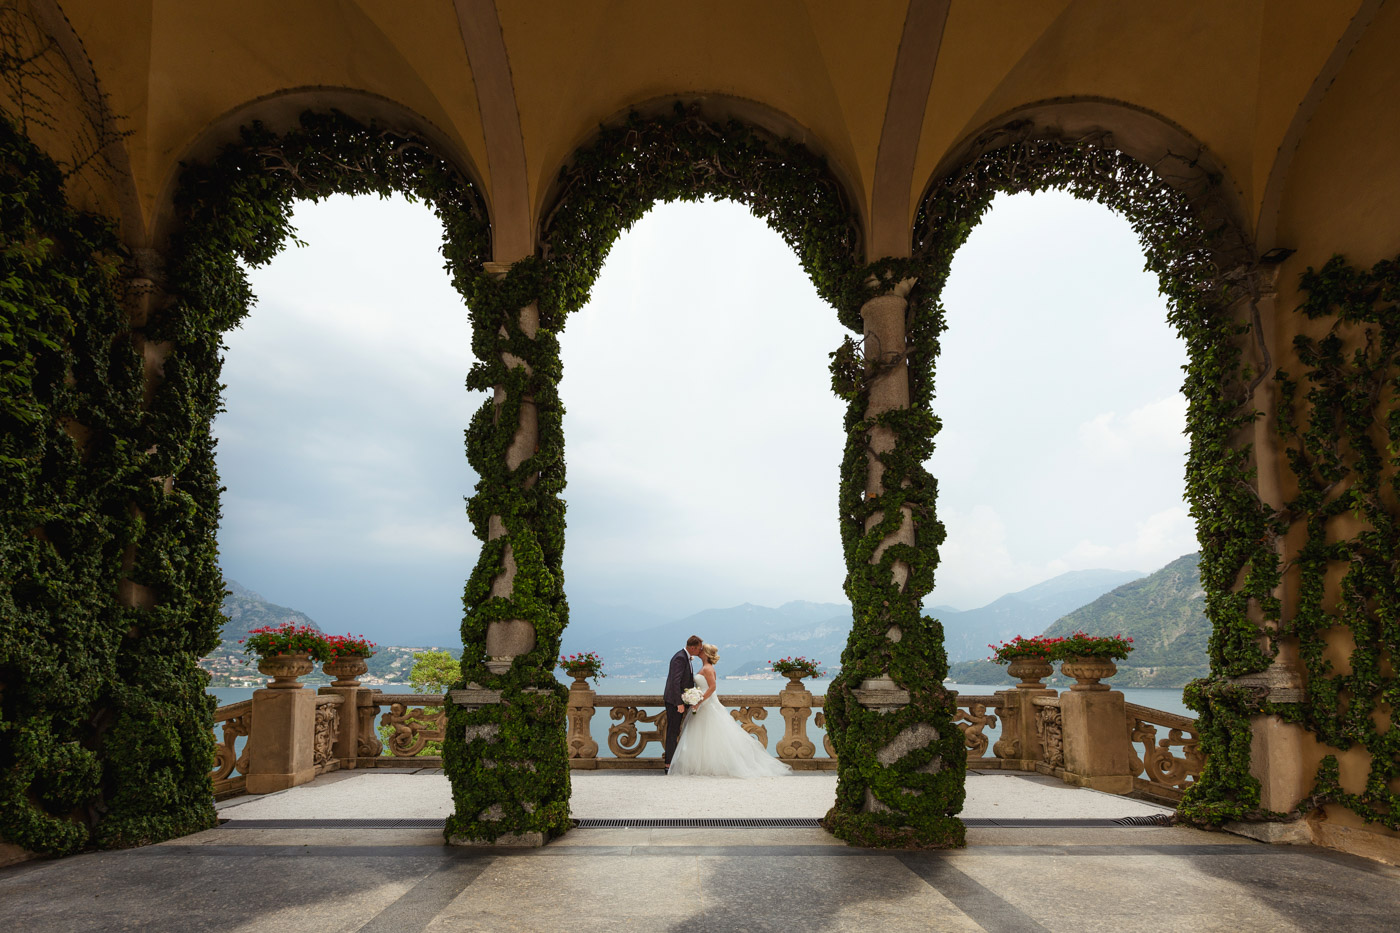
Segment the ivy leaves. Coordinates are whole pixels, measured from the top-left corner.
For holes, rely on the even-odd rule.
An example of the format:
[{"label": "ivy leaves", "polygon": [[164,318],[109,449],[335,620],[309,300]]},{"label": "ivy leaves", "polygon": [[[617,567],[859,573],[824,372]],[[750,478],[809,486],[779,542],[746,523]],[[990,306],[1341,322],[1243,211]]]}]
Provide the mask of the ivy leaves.
[{"label": "ivy leaves", "polygon": [[[1313,805],[1333,802],[1348,808],[1366,820],[1400,830],[1400,796],[1391,787],[1400,774],[1400,729],[1378,727],[1377,713],[1400,702],[1400,678],[1386,671],[1386,660],[1400,654],[1400,379],[1400,260],[1383,260],[1367,271],[1352,266],[1335,256],[1319,270],[1307,269],[1299,283],[1308,296],[1298,310],[1309,319],[1332,322],[1322,337],[1296,336],[1292,346],[1308,389],[1282,368],[1275,374],[1281,396],[1278,432],[1298,490],[1284,510],[1287,523],[1302,526],[1306,536],[1294,559],[1300,577],[1296,611],[1284,630],[1297,638],[1307,677],[1306,697],[1299,718],[1322,742],[1339,750],[1361,745],[1371,756],[1365,788],[1354,794],[1342,788],[1337,757],[1328,755],[1317,771]],[[1341,627],[1350,638],[1346,673],[1337,673],[1328,655]],[[1341,580],[1329,584],[1329,573],[1341,567]]]}]

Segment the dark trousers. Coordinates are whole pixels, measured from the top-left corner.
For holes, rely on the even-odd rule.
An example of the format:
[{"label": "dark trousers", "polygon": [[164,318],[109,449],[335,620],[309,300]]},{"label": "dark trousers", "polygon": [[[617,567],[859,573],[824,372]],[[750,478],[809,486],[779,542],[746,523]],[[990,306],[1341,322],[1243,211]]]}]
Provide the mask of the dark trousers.
[{"label": "dark trousers", "polygon": [[664,760],[667,764],[671,763],[684,721],[685,714],[677,711],[673,705],[666,708],[666,737],[664,745]]}]

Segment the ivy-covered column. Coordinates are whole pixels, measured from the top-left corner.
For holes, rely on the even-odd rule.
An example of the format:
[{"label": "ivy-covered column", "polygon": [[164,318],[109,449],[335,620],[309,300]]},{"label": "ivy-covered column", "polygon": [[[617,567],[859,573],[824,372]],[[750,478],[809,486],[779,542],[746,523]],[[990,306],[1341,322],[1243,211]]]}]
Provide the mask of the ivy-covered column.
[{"label": "ivy-covered column", "polygon": [[539,845],[568,828],[569,777],[565,733],[567,692],[552,674],[567,613],[562,580],[563,504],[562,411],[556,390],[560,371],[557,339],[539,324],[540,265],[533,259],[510,265],[487,263],[472,300],[475,365],[467,385],[494,393],[474,417],[467,434],[468,457],[481,479],[467,509],[476,533],[484,542],[478,564],[466,586],[461,685],[452,691],[444,762],[454,793],[454,813],[447,823],[446,838],[457,844]]},{"label": "ivy-covered column", "polygon": [[[1296,704],[1302,700],[1304,683],[1298,641],[1284,631],[1285,593],[1281,576],[1264,598],[1249,603],[1247,620],[1267,636],[1271,651],[1260,656],[1255,666],[1263,669],[1230,677],[1230,683],[1244,690],[1249,710],[1249,775],[1259,783],[1259,815],[1293,812],[1310,793],[1313,784],[1305,765],[1306,731],[1298,721]],[[1274,514],[1282,514],[1287,505],[1282,485],[1287,466],[1286,445],[1279,442],[1280,382],[1271,377],[1270,362],[1279,359],[1276,282],[1279,266],[1263,266],[1253,279],[1253,294],[1238,299],[1230,310],[1229,318],[1253,323],[1243,353],[1248,371],[1270,378],[1253,378],[1250,403],[1257,416],[1237,433],[1234,447],[1251,452],[1258,500]],[[1274,530],[1267,542],[1279,567],[1284,564],[1284,538]],[[1295,833],[1275,827],[1264,832],[1274,838]],[[1304,827],[1298,827],[1308,841]]]},{"label": "ivy-covered column", "polygon": [[962,807],[966,748],[953,720],[954,702],[942,683],[947,667],[939,623],[921,616],[921,600],[930,591],[943,529],[932,512],[937,485],[922,465],[931,452],[938,423],[930,412],[931,382],[927,376],[942,326],[938,310],[911,299],[918,283],[907,262],[887,261],[880,276],[872,277],[861,311],[865,350],[860,360],[838,356],[833,371],[838,392],[849,399],[840,512],[848,573],[845,588],[855,611],[851,637],[826,702],[828,727],[839,757],[838,798],[825,823],[839,837],[860,846],[947,847],[964,843],[964,827],[955,815]]}]

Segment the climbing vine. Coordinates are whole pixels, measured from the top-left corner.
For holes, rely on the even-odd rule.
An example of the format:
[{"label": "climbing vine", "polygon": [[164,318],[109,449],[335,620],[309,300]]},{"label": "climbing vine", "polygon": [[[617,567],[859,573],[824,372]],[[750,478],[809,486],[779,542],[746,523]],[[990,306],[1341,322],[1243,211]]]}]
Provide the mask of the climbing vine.
[{"label": "climbing vine", "polygon": [[[210,423],[219,406],[221,334],[241,321],[254,300],[242,265],[266,264],[291,237],[290,214],[294,201],[337,193],[401,193],[426,201],[444,223],[444,257],[460,292],[475,290],[490,231],[474,187],[419,140],[331,113],[305,116],[299,128],[279,136],[255,124],[208,165],[189,168],[182,176],[176,228],[165,269],[132,269],[107,224],[67,209],[59,169],[5,122],[0,192],[5,237],[0,257],[0,308],[3,312],[3,520],[0,531],[5,571],[0,587],[0,698],[0,834],[33,852],[67,852],[88,844],[133,846],[213,826],[211,701],[197,660],[217,645],[224,588],[216,557],[219,493]],[[143,406],[141,346],[162,347],[162,380]],[[144,295],[144,314],[128,316]]]},{"label": "climbing vine", "polygon": [[122,774],[130,755],[160,757],[151,745],[158,723],[137,724],[127,713],[142,687],[127,680],[134,614],[116,604],[123,550],[138,530],[126,506],[139,482],[139,452],[131,442],[140,386],[139,362],[125,334],[125,316],[120,302],[123,254],[108,222],[68,207],[62,170],[8,120],[0,115],[0,569],[0,839],[37,853],[58,854],[137,834],[135,814],[122,806]]},{"label": "climbing vine", "polygon": [[[720,197],[743,202],[785,238],[844,325],[859,333],[864,304],[895,291],[907,299],[906,346],[872,348],[850,340],[832,356],[833,387],[848,403],[839,509],[854,627],[826,708],[842,771],[828,827],[852,843],[921,846],[960,845],[965,749],[953,719],[940,626],[919,608],[932,587],[944,530],[935,513],[937,483],[924,468],[940,425],[933,411],[934,366],[945,321],[940,297],[954,255],[997,193],[1062,188],[1117,210],[1134,226],[1189,352],[1187,493],[1199,528],[1213,675],[1188,689],[1209,759],[1182,812],[1207,822],[1239,817],[1258,807],[1258,787],[1248,775],[1249,718],[1261,701],[1231,680],[1269,666],[1279,624],[1277,539],[1287,525],[1254,494],[1250,398],[1260,376],[1243,360],[1253,329],[1235,310],[1251,298],[1250,252],[1215,206],[1217,180],[1197,171],[1193,190],[1116,151],[1106,134],[1070,140],[1011,126],[980,142],[981,155],[932,189],[918,210],[914,258],[863,265],[856,213],[820,158],[793,142],[683,110],[606,129],[562,171],[535,257],[487,272],[490,228],[474,186],[417,139],[335,114],[304,114],[300,127],[279,135],[255,123],[210,163],[185,170],[165,277],[149,318],[130,323],[121,311],[120,253],[106,228],[65,208],[60,178],[24,138],[5,125],[0,299],[4,313],[4,560],[0,654],[4,718],[0,723],[0,833],[28,848],[49,851],[156,840],[211,824],[209,701],[195,661],[217,641],[222,584],[215,558],[219,491],[209,427],[219,402],[220,335],[243,319],[254,300],[242,265],[268,263],[290,239],[293,202],[332,195],[400,192],[427,202],[442,221],[445,264],[471,310],[476,361],[467,385],[496,392],[466,428],[467,455],[480,478],[466,511],[484,547],[464,591],[462,686],[496,693],[501,701],[451,707],[444,755],[456,802],[447,835],[482,840],[567,829],[569,781],[563,724],[567,694],[551,673],[568,613],[562,570],[565,477],[558,332],[586,300],[611,244],[655,202]],[[1393,407],[1396,325],[1375,305],[1395,300],[1395,266],[1379,266],[1366,277],[1330,265],[1308,283],[1310,316],[1336,306],[1344,323],[1366,325],[1366,341],[1345,357],[1341,336],[1299,346],[1316,415],[1305,428],[1281,419],[1300,442],[1291,459],[1302,480],[1296,510],[1363,519],[1367,530],[1331,544],[1313,524],[1303,558],[1307,606],[1292,623],[1313,675],[1305,717],[1339,749],[1362,743],[1377,763],[1363,795],[1342,794],[1330,761],[1319,775],[1319,795],[1394,821],[1395,748],[1364,714],[1396,690],[1377,653],[1353,655],[1350,674],[1330,678],[1322,640],[1322,572],[1329,561],[1348,560],[1344,620],[1361,643],[1395,645],[1394,489],[1378,479],[1400,443]],[[899,364],[909,366],[910,408],[869,415],[871,382]],[[529,623],[535,643],[504,667],[487,654],[491,624]],[[137,346],[164,346],[163,381],[143,408]],[[889,677],[910,699],[883,712],[860,704],[867,680]],[[114,597],[120,580],[154,595],[150,604],[124,608]],[[523,413],[538,421],[534,450],[514,450]],[[1385,439],[1360,418],[1391,397]],[[915,516],[913,542],[884,546],[907,512]],[[1336,477],[1342,447],[1360,465],[1344,485]],[[872,455],[884,468],[879,492],[866,492]],[[892,435],[894,445],[873,453],[872,434]],[[73,657],[57,657],[53,645],[79,646]],[[1290,401],[1298,387],[1279,374]]]},{"label": "climbing vine", "polygon": [[[463,682],[500,693],[502,702],[454,709],[444,752],[457,806],[448,824],[448,836],[493,840],[507,834],[558,834],[568,828],[569,777],[564,724],[567,694],[552,673],[568,611],[562,571],[565,472],[561,406],[557,387],[562,371],[557,337],[568,315],[583,306],[613,242],[656,202],[721,197],[743,202],[791,244],[823,297],[835,304],[850,303],[860,236],[853,211],[821,160],[804,148],[737,123],[717,124],[680,107],[657,120],[631,115],[623,125],[607,128],[560,173],[552,209],[542,222],[538,255],[514,264],[499,279],[486,277],[472,299],[475,365],[468,384],[479,389],[504,388],[478,411],[468,432],[469,459],[481,478],[468,509],[477,534],[485,543],[465,595]],[[524,620],[533,627],[534,645],[502,671],[492,671],[486,647],[491,624]],[[532,407],[538,422],[536,449],[513,469],[507,461],[525,404]],[[498,594],[491,588],[510,563],[515,568],[511,587]],[[538,310],[538,327],[522,325],[521,310]]]},{"label": "climbing vine", "polygon": [[[475,186],[420,139],[334,113],[305,113],[297,128],[280,135],[257,123],[243,130],[240,141],[226,147],[211,163],[186,169],[177,200],[179,220],[171,246],[168,279],[169,305],[149,326],[148,339],[169,344],[162,385],[150,409],[150,438],[161,460],[154,474],[175,476],[174,488],[188,497],[182,502],[152,491],[147,508],[162,510],[150,525],[165,537],[139,551],[163,603],[201,643],[217,641],[223,585],[216,563],[215,535],[219,513],[211,424],[219,403],[221,333],[239,324],[254,302],[243,264],[256,267],[272,260],[293,236],[291,213],[296,200],[319,200],[333,194],[401,194],[429,205],[443,225],[442,253],[454,286],[473,307],[487,291],[481,265],[489,253],[490,224]],[[206,713],[201,738],[189,740],[203,751],[212,741]],[[192,668],[199,654],[179,656]]]},{"label": "climbing vine", "polygon": [[1340,751],[1360,747],[1370,754],[1369,774],[1358,793],[1343,789],[1337,756],[1327,755],[1318,770],[1310,805],[1338,804],[1391,829],[1400,829],[1400,796],[1393,788],[1400,771],[1400,729],[1377,720],[1400,705],[1400,681],[1395,666],[1400,650],[1400,260],[1387,260],[1360,271],[1336,256],[1319,270],[1307,269],[1299,283],[1307,296],[1298,310],[1310,320],[1331,322],[1323,336],[1295,336],[1293,352],[1303,371],[1301,382],[1281,367],[1275,375],[1282,393],[1278,429],[1298,491],[1285,508],[1284,519],[1302,529],[1303,541],[1292,560],[1299,572],[1298,599],[1285,631],[1297,637],[1306,674],[1306,699],[1297,718],[1323,743]]},{"label": "climbing vine", "polygon": [[[1252,693],[1231,683],[1232,677],[1266,670],[1275,654],[1279,605],[1273,593],[1281,575],[1274,544],[1281,529],[1276,514],[1257,497],[1252,449],[1245,435],[1257,416],[1250,397],[1261,375],[1245,360],[1244,351],[1255,337],[1253,323],[1235,310],[1253,300],[1252,249],[1229,219],[1220,197],[1220,179],[1200,169],[1195,158],[1174,155],[1155,167],[1146,165],[1117,150],[1110,134],[1099,132],[1075,138],[1036,132],[1028,123],[1012,123],[975,141],[976,157],[931,189],[916,217],[915,254],[923,263],[921,286],[913,295],[932,335],[943,329],[940,296],[954,255],[997,194],[1060,189],[1111,208],[1131,223],[1168,304],[1168,319],[1186,344],[1189,361],[1182,390],[1188,403],[1187,430],[1190,440],[1185,486],[1200,543],[1202,581],[1213,630],[1209,645],[1213,675],[1188,687],[1186,701],[1199,712],[1203,749],[1209,753],[1205,770],[1180,809],[1187,818],[1210,821],[1235,818],[1258,806],[1259,786],[1249,773],[1249,721],[1243,698]],[[932,406],[933,355],[910,355],[915,409]],[[843,501],[856,501],[860,491],[847,476]]]}]

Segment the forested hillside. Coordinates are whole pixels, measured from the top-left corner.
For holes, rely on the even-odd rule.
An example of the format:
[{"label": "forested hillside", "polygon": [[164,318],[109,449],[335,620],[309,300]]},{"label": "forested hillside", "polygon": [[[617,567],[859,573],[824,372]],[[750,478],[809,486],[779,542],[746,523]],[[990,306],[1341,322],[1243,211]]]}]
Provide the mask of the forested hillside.
[{"label": "forested hillside", "polygon": [[[1058,619],[1043,631],[1046,636],[1062,636],[1081,630],[1094,635],[1124,634],[1133,638],[1134,650],[1127,660],[1118,662],[1119,672],[1111,682],[1118,686],[1178,687],[1208,672],[1207,641],[1210,631],[1199,574],[1199,555],[1193,553],[1182,557],[1146,577],[1122,585]],[[1011,683],[1003,668],[989,662],[975,661],[952,665],[950,673],[954,681],[964,683]]]}]

